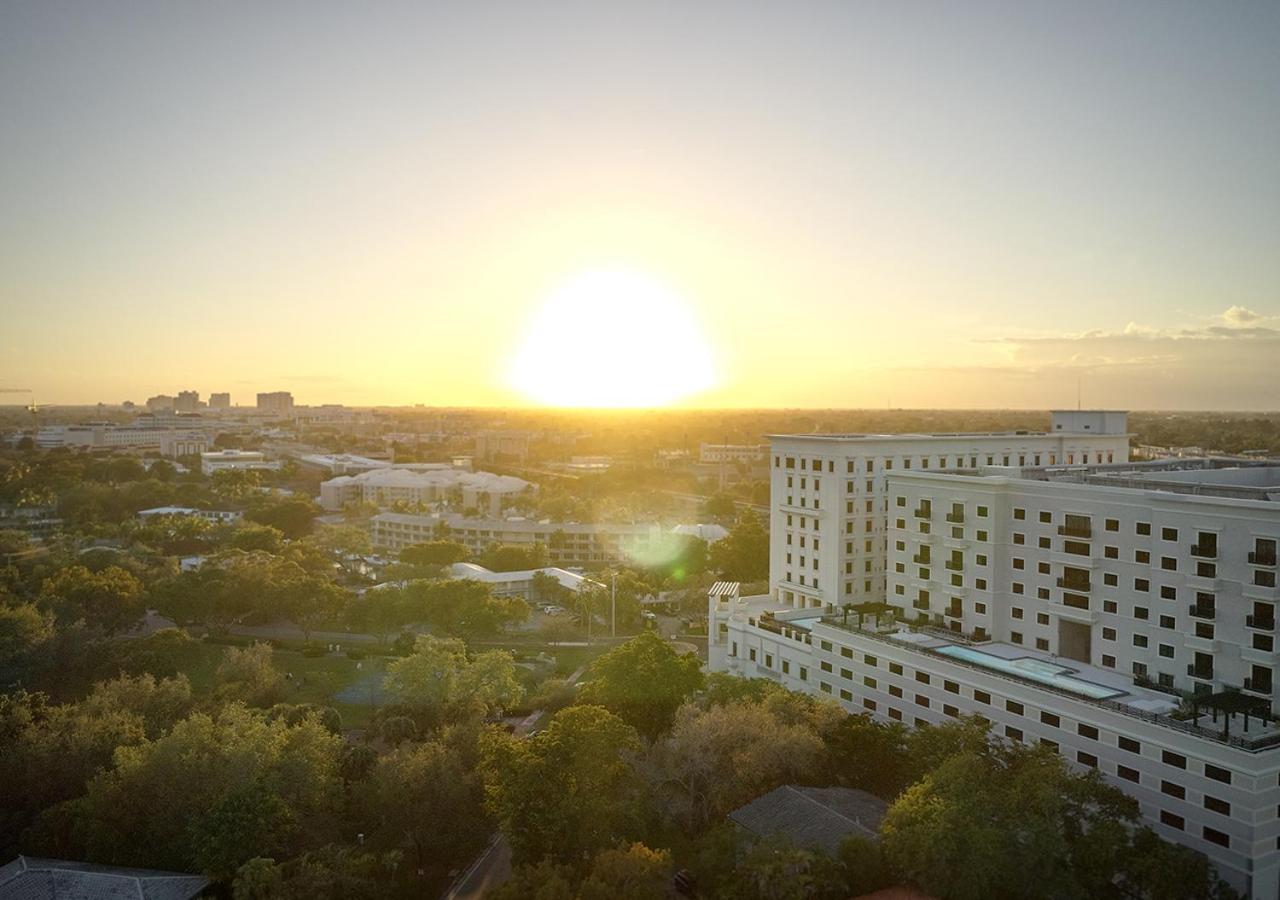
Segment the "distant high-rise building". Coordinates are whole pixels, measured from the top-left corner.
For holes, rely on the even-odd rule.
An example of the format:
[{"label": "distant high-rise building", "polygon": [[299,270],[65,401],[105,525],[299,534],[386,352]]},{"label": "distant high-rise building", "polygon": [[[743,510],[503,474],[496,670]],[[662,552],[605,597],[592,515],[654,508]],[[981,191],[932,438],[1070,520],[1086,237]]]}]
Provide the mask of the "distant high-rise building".
[{"label": "distant high-rise building", "polygon": [[150,398],[146,401],[147,408],[152,411],[169,410],[175,409],[176,401],[175,397],[168,395],[157,395]]},{"label": "distant high-rise building", "polygon": [[287,415],[293,411],[294,401],[291,392],[285,391],[257,393],[257,411],[275,415]]},{"label": "distant high-rise building", "polygon": [[229,392],[222,392],[220,393],[212,393],[209,398],[209,409],[230,409],[231,405],[231,396]]},{"label": "distant high-rise building", "polygon": [[178,392],[174,406],[175,411],[191,413],[197,411],[200,406],[199,392],[191,390],[187,390]]}]

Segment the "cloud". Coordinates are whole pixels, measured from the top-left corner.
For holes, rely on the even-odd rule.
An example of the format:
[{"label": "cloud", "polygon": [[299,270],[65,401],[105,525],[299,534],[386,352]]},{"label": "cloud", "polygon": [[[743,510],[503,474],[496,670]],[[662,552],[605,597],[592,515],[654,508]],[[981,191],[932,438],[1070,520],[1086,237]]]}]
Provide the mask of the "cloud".
[{"label": "cloud", "polygon": [[1222,314],[1221,318],[1230,325],[1235,326],[1241,326],[1250,324],[1265,318],[1260,314],[1243,306],[1233,305]]}]

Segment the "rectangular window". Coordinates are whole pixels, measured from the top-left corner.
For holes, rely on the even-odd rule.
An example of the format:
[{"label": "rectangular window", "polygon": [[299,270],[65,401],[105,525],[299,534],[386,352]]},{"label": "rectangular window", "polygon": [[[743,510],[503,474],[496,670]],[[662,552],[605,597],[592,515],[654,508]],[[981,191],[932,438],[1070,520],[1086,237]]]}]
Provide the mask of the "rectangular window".
[{"label": "rectangular window", "polygon": [[1119,736],[1118,741],[1119,748],[1128,752],[1137,754],[1141,754],[1141,746],[1139,742],[1133,739],[1123,736]]},{"label": "rectangular window", "polygon": [[1117,776],[1125,780],[1135,783],[1140,783],[1140,776],[1139,771],[1130,767],[1122,765],[1117,765]]},{"label": "rectangular window", "polygon": [[1162,780],[1161,785],[1161,792],[1167,795],[1180,799],[1185,799],[1185,788],[1178,783]]},{"label": "rectangular window", "polygon": [[1040,721],[1044,724],[1054,727],[1060,727],[1060,719],[1057,715],[1045,711],[1041,711],[1040,716]]},{"label": "rectangular window", "polygon": [[1229,802],[1208,795],[1204,795],[1203,800],[1203,804],[1206,809],[1228,817],[1231,813],[1231,807]]},{"label": "rectangular window", "polygon": [[1211,779],[1227,784],[1231,784],[1232,776],[1230,771],[1214,765],[1206,763],[1204,769],[1205,776]]},{"label": "rectangular window", "polygon": [[1024,707],[1022,703],[1011,700],[1006,700],[1006,710],[1017,715],[1024,715]]},{"label": "rectangular window", "polygon": [[915,681],[928,685],[930,682],[930,676],[926,673],[917,671],[915,674]]},{"label": "rectangular window", "polygon": [[1187,768],[1187,761],[1185,756],[1166,750],[1162,751],[1162,761],[1166,764],[1184,770]]},{"label": "rectangular window", "polygon": [[1166,810],[1162,810],[1160,814],[1160,821],[1163,825],[1180,830],[1184,830],[1185,826],[1185,820],[1180,816]]},{"label": "rectangular window", "polygon": [[1093,768],[1097,768],[1098,764],[1097,756],[1083,751],[1078,751],[1076,758],[1078,763]]},{"label": "rectangular window", "polygon": [[1077,728],[1077,733],[1081,736],[1094,740],[1097,740],[1099,735],[1098,729],[1094,726],[1083,723],[1078,723]]},{"label": "rectangular window", "polygon": [[1006,726],[1005,731],[1005,735],[1010,739],[1016,741],[1023,741],[1023,732],[1019,729],[1012,726]]},{"label": "rectangular window", "polygon": [[975,689],[973,693],[973,699],[977,702],[990,705],[991,701],[991,697],[990,694],[984,691],[978,690]]},{"label": "rectangular window", "polygon": [[1223,847],[1230,847],[1230,840],[1228,835],[1223,832],[1213,828],[1205,826],[1202,833],[1205,840]]}]

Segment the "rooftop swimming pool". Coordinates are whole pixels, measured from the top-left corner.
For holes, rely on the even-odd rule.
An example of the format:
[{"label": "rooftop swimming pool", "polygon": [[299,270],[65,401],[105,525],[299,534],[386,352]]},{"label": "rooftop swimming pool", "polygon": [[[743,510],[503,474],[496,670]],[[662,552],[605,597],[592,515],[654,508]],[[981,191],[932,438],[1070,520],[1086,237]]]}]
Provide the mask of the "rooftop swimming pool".
[{"label": "rooftop swimming pool", "polygon": [[1052,662],[1031,657],[1007,659],[966,646],[950,645],[936,648],[934,652],[996,671],[1012,675],[1091,699],[1098,700],[1108,699],[1123,695],[1126,691],[1087,681],[1075,675],[1072,670]]}]

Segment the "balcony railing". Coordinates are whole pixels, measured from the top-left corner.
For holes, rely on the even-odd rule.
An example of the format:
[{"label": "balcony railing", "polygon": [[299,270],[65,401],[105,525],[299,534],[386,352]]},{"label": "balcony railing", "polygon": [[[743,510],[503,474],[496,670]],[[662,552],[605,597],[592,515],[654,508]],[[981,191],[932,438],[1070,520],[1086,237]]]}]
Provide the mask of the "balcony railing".
[{"label": "balcony railing", "polygon": [[1272,616],[1266,617],[1262,617],[1249,614],[1246,618],[1246,624],[1248,628],[1267,631],[1275,631],[1275,618]]},{"label": "balcony railing", "polygon": [[948,570],[956,572],[962,572],[964,569],[964,565],[962,560],[947,560],[944,567]]},{"label": "balcony railing", "polygon": [[1216,545],[1212,546],[1204,546],[1197,544],[1193,544],[1190,549],[1190,553],[1194,557],[1205,559],[1217,559],[1218,553]]},{"label": "balcony railing", "polygon": [[1056,581],[1058,587],[1063,589],[1086,593],[1091,591],[1091,582],[1087,579],[1064,577],[1059,577]]},{"label": "balcony railing", "polygon": [[946,522],[953,524],[963,524],[965,521],[965,516],[963,512],[954,512],[946,514],[945,518]]},{"label": "balcony railing", "polygon": [[1092,534],[1090,525],[1087,524],[1083,525],[1063,525],[1058,527],[1057,532],[1059,536],[1071,537],[1085,539],[1090,539]]},{"label": "balcony railing", "polygon": [[949,618],[963,618],[963,610],[959,607],[949,607],[944,611],[944,615]]},{"label": "balcony railing", "polygon": [[1187,669],[1187,674],[1192,677],[1202,680],[1212,680],[1214,676],[1213,669],[1211,668],[1198,667],[1194,664],[1188,664]]},{"label": "balcony railing", "polygon": [[1248,560],[1249,564],[1254,565],[1273,567],[1277,566],[1277,557],[1275,553],[1259,553],[1251,550],[1248,554]]},{"label": "balcony railing", "polygon": [[1243,684],[1243,689],[1251,692],[1271,695],[1273,688],[1273,684],[1270,679],[1262,680],[1257,680],[1250,677],[1245,677]]},{"label": "balcony railing", "polygon": [[917,507],[913,512],[913,516],[918,519],[931,519],[931,509],[926,507]]},{"label": "balcony railing", "polygon": [[923,565],[927,565],[931,564],[931,558],[929,553],[918,553],[912,556],[912,561],[917,564]]},{"label": "balcony railing", "polygon": [[926,600],[915,599],[912,602],[913,609],[921,611],[928,611],[930,608],[930,603]]},{"label": "balcony railing", "polygon": [[1216,608],[1197,604],[1193,604],[1189,606],[1189,615],[1195,618],[1210,620],[1214,620],[1216,616]]}]

